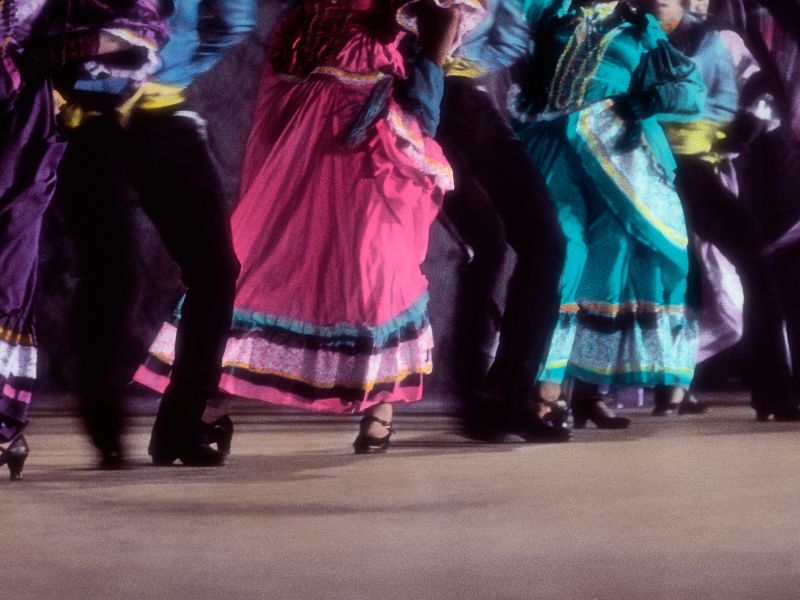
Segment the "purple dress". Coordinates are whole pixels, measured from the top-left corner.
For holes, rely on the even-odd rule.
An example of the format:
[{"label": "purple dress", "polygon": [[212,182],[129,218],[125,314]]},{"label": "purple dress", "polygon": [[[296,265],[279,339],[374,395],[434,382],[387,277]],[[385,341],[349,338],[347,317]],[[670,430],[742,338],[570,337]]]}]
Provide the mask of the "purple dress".
[{"label": "purple dress", "polygon": [[[57,129],[54,96],[49,76],[54,70],[66,67],[91,69],[98,73],[97,34],[101,29],[118,38],[137,40],[136,45],[147,50],[136,69],[145,68],[144,63],[156,60],[155,50],[165,33],[153,0],[138,0],[122,14],[111,14],[104,3],[87,0],[74,2],[72,12],[58,34],[47,37],[38,34],[50,0],[6,0],[0,4],[0,167],[0,442],[9,439],[26,419],[36,373],[37,356],[33,314],[38,246],[43,215],[53,196],[57,169],[65,144]],[[46,29],[52,33],[54,24],[48,22]]]},{"label": "purple dress", "polygon": [[25,421],[36,374],[36,341],[33,322],[33,306],[39,238],[43,214],[51,199],[55,184],[56,168],[65,147],[56,129],[53,94],[50,82],[42,76],[27,76],[18,69],[23,53],[22,46],[27,40],[47,0],[38,0],[21,3],[5,0],[0,20],[5,48],[0,69],[0,155],[0,299],[0,420],[0,441],[10,437],[16,423]]}]

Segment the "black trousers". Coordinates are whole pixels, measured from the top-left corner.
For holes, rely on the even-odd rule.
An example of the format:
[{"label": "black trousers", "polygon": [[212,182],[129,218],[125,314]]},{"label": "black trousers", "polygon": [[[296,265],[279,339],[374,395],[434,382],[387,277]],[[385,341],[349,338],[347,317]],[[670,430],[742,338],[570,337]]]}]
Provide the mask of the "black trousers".
[{"label": "black trousers", "polygon": [[686,157],[679,157],[676,181],[678,191],[683,203],[689,228],[702,238],[717,246],[736,268],[741,279],[744,292],[744,341],[750,352],[749,365],[753,407],[759,410],[785,407],[789,401],[788,397],[791,381],[791,369],[784,330],[785,313],[772,263],[759,255],[768,241],[760,226],[760,221],[749,206],[722,186],[711,165],[703,161]]},{"label": "black trousers", "polygon": [[199,420],[206,402],[217,391],[221,359],[230,326],[235,286],[239,268],[232,246],[229,217],[201,123],[168,110],[136,113],[126,129],[112,116],[92,117],[71,133],[67,153],[61,167],[59,185],[67,218],[76,239],[80,271],[76,303],[77,393],[91,438],[101,450],[117,449],[123,426],[124,389],[131,376],[131,366],[144,357],[132,356],[127,344],[131,304],[139,292],[136,274],[139,269],[134,212],[139,205],[154,225],[168,253],[179,266],[181,279],[186,288],[171,382],[162,400],[158,418],[168,416],[173,423],[184,423]]},{"label": "black trousers", "polygon": [[[459,331],[463,365],[470,385],[484,385],[510,402],[526,402],[534,386],[538,369],[558,311],[557,289],[564,259],[564,240],[543,179],[522,143],[517,139],[486,93],[478,89],[471,78],[447,77],[445,83],[438,140],[454,169],[456,189],[445,197],[444,210],[464,239],[475,250],[475,256],[463,276],[456,326]],[[492,298],[505,253],[506,241],[516,253],[517,261],[506,292],[505,309],[501,319]],[[499,348],[485,381],[475,381],[475,373],[484,374],[488,366],[487,347],[493,340],[498,324],[500,329]]]}]

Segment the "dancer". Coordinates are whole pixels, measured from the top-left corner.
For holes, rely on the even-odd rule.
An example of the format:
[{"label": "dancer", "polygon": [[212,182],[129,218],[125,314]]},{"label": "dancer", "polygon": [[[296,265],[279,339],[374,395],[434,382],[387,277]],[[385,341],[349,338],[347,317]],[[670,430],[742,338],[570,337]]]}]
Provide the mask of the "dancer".
[{"label": "dancer", "polygon": [[[563,261],[563,239],[545,184],[523,144],[514,136],[506,119],[493,105],[492,98],[481,86],[482,79],[506,69],[527,53],[535,17],[529,25],[517,5],[507,0],[490,0],[488,17],[461,45],[445,79],[441,126],[437,138],[454,169],[458,186],[445,197],[444,212],[475,254],[461,276],[460,294],[456,304],[456,356],[464,431],[472,438],[500,441],[505,433],[519,434],[528,441],[568,441],[570,434],[566,421],[556,422],[540,418],[551,409],[535,402],[534,385],[539,357],[552,327],[557,306],[556,292]],[[506,240],[516,253],[516,264],[506,294],[506,305],[502,317],[494,298],[506,252]],[[530,235],[533,222],[536,226],[536,235]]]},{"label": "dancer", "polygon": [[39,238],[43,215],[53,196],[57,166],[64,151],[64,143],[55,124],[55,104],[51,79],[52,75],[100,69],[146,70],[161,31],[151,25],[149,3],[139,2],[125,12],[115,12],[106,5],[88,1],[72,3],[65,17],[56,2],[3,0],[0,4],[0,152],[0,277],[2,288],[0,295],[0,441],[0,465],[8,464],[12,479],[19,479],[28,453],[24,432],[36,374],[37,357],[33,313]]},{"label": "dancer", "polygon": [[731,31],[722,32],[700,18],[688,13],[682,0],[661,0],[655,12],[672,44],[695,61],[703,74],[709,93],[702,120],[689,124],[666,124],[665,129],[678,162],[676,184],[685,208],[690,228],[702,238],[718,246],[735,266],[742,281],[745,299],[744,338],[751,347],[750,372],[752,403],[759,420],[767,420],[771,416],[780,421],[800,421],[800,409],[789,397],[791,366],[784,335],[785,313],[772,264],[762,253],[769,240],[754,212],[738,198],[738,181],[731,159],[761,134],[777,125],[769,96],[762,93],[757,74],[760,70],[739,36]]},{"label": "dancer", "polygon": [[[168,465],[178,460],[187,465],[216,466],[224,463],[232,432],[229,421],[218,422],[211,430],[200,421],[208,398],[217,392],[219,365],[230,322],[238,265],[231,243],[228,213],[209,149],[204,120],[185,103],[184,88],[218,62],[225,51],[255,27],[256,0],[224,0],[214,4],[216,20],[202,19],[201,0],[176,1],[169,16],[170,39],[160,52],[162,67],[145,82],[113,74],[103,79],[80,79],[69,97],[69,113],[86,118],[73,120],[69,135],[70,144],[60,174],[60,189],[77,244],[82,275],[77,297],[77,328],[79,365],[78,397],[90,437],[101,454],[101,468],[123,467],[124,392],[131,375],[125,371],[125,324],[133,285],[135,236],[133,210],[139,204],[153,223],[171,257],[177,262],[186,288],[172,385],[164,391],[148,449],[155,465]],[[212,433],[218,447],[213,449],[208,434]]]},{"label": "dancer", "polygon": [[[221,388],[232,394],[308,410],[344,414],[366,411],[354,446],[357,454],[387,450],[391,433],[392,403],[421,400],[423,378],[431,369],[432,334],[426,314],[426,282],[418,267],[425,256],[429,228],[446,190],[452,188],[452,173],[432,137],[437,125],[442,82],[441,66],[447,54],[480,19],[484,9],[477,3],[423,1],[397,4],[376,0],[319,0],[300,3],[283,23],[265,63],[243,171],[240,202],[232,218],[234,243],[243,268],[237,286],[232,335],[224,352]],[[151,348],[151,358],[136,376],[139,381],[160,389],[166,385],[174,359],[176,320],[165,325]],[[413,32],[419,51],[401,54],[399,43]]]},{"label": "dancer", "polygon": [[560,312],[539,377],[538,394],[549,403],[563,394],[562,385],[566,377],[573,377],[572,408],[576,429],[591,421],[600,428],[625,428],[630,421],[611,412],[598,392],[599,385],[675,386],[686,389],[692,379],[697,337],[696,322],[687,304],[688,242],[681,206],[673,185],[674,160],[655,116],[676,121],[694,120],[701,114],[705,87],[695,65],[669,45],[656,20],[644,11],[644,2],[573,2],[571,8],[556,7],[540,28],[533,63],[519,105],[516,129],[546,179],[567,244],[566,263],[560,283]]}]

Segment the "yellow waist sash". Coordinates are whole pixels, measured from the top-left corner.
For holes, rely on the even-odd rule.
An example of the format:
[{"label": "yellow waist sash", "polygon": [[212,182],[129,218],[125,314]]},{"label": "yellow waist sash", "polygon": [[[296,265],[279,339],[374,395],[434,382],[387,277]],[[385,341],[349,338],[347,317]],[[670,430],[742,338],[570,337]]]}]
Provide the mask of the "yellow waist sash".
[{"label": "yellow waist sash", "polygon": [[674,154],[689,156],[701,156],[714,162],[718,161],[718,156],[713,150],[717,143],[726,137],[723,129],[725,125],[705,120],[686,123],[664,123],[663,127]]},{"label": "yellow waist sash", "polygon": [[[179,105],[185,101],[184,88],[162,84],[155,82],[146,82],[135,91],[137,92],[116,109],[122,123],[127,124],[134,109],[149,110],[159,109]],[[56,103],[60,121],[63,126],[68,129],[78,128],[85,119],[102,114],[95,110],[88,110],[79,104],[67,102],[59,93],[55,92]]]},{"label": "yellow waist sash", "polygon": [[481,75],[482,71],[479,64],[476,62],[465,58],[448,56],[443,66],[444,76],[458,76],[471,78],[475,78]]}]

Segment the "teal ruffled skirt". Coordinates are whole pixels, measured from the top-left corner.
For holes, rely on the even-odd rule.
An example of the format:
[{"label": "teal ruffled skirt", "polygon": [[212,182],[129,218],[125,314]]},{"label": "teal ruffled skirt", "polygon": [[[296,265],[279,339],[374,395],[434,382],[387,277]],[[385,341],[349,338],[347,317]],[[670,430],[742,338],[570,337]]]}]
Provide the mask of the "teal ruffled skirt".
[{"label": "teal ruffled skirt", "polygon": [[688,264],[686,229],[680,202],[674,190],[670,156],[659,156],[666,148],[659,136],[663,135],[655,123],[646,123],[641,147],[625,153],[616,148],[624,125],[603,102],[552,121],[517,126],[517,131],[545,178],[566,240],[566,260],[560,283],[560,313],[538,381],[561,383],[568,375],[594,384],[650,386],[661,384],[688,387],[693,377],[698,336],[693,286],[687,286]]}]

